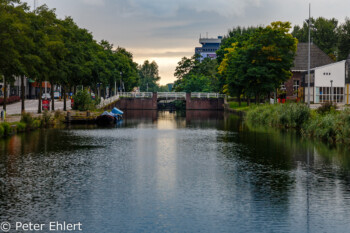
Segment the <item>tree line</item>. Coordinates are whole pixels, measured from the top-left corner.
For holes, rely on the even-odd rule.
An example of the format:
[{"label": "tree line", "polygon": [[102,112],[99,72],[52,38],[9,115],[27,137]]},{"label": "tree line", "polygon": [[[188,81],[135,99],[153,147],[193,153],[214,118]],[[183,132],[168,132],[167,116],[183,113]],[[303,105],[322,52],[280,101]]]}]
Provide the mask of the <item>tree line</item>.
[{"label": "tree line", "polygon": [[[140,80],[147,78],[150,74],[157,77],[149,81],[149,85],[153,87],[159,79],[158,66],[154,61],[151,65],[157,68],[151,71],[154,72],[143,74],[144,66],[151,64],[147,61],[141,66],[134,62],[132,53],[121,47],[115,49],[113,45],[105,40],[97,42],[89,31],[78,26],[70,16],[59,20],[54,9],[50,9],[45,5],[39,7],[34,10],[30,10],[29,6],[19,0],[0,0],[0,79],[4,84],[4,107],[6,111],[7,85],[13,83],[16,77],[20,77],[21,83],[21,90],[24,90],[25,76],[39,84],[39,97],[38,112],[41,113],[41,101],[43,89],[41,83],[48,80],[51,85],[51,99],[54,100],[54,85],[60,85],[62,89],[62,95],[64,99],[64,110],[66,110],[66,92],[76,92],[77,86],[90,87],[90,91],[102,96],[111,95],[112,89],[114,90],[115,84],[124,91],[129,91],[140,85]],[[21,91],[22,111],[25,111],[25,91]],[[108,85],[110,94],[105,91]],[[55,109],[53,100],[51,110]]]},{"label": "tree line", "polygon": [[[316,19],[312,18],[310,19],[311,25],[310,29],[311,39],[313,43],[314,43],[334,60],[337,61],[345,60],[349,56],[350,50],[350,19],[346,18],[342,24],[339,24],[339,22],[336,18],[327,19],[323,17],[320,17]],[[297,38],[299,42],[308,42],[308,23],[304,22],[302,26],[296,25],[293,28],[292,35]]]},{"label": "tree line", "polygon": [[[184,57],[178,64],[174,74],[177,79],[175,82],[175,90],[191,92],[195,91],[202,92],[207,92],[216,91],[235,96],[239,99],[244,95],[249,102],[251,97],[255,97],[258,103],[260,97],[265,96],[279,88],[281,84],[288,80],[293,75],[290,71],[293,65],[297,42],[308,42],[308,26],[305,22],[302,27],[295,25],[292,30],[290,22],[274,22],[267,26],[248,27],[248,28],[238,26],[231,29],[223,39],[220,48],[216,52],[217,58],[213,60],[205,58],[201,63],[196,55],[191,58]],[[311,19],[311,24],[313,25],[311,34],[312,40],[318,47],[335,60],[344,60],[349,56],[350,50],[350,21],[347,17],[344,23],[339,25],[337,19],[327,19],[320,17],[316,19]]]}]

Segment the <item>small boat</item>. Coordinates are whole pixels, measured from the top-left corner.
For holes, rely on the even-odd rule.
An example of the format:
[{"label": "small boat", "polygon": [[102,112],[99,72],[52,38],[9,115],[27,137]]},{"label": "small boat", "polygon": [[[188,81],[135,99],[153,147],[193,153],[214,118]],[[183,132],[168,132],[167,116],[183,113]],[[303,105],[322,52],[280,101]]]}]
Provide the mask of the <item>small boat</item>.
[{"label": "small boat", "polygon": [[101,115],[97,117],[96,122],[99,125],[104,126],[113,125],[117,123],[118,122],[123,119],[123,111],[120,110],[116,108],[113,108],[111,112],[106,111],[101,114]]}]

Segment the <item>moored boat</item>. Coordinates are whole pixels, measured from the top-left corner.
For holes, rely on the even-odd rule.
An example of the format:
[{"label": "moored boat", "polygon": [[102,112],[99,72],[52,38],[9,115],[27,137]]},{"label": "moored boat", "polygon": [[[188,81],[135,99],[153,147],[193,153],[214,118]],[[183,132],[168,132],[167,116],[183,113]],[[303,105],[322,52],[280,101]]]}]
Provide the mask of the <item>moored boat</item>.
[{"label": "moored boat", "polygon": [[115,124],[119,121],[123,119],[123,111],[120,110],[116,108],[113,108],[111,112],[106,111],[101,114],[101,115],[97,117],[96,122],[99,125],[104,126],[113,125]]}]

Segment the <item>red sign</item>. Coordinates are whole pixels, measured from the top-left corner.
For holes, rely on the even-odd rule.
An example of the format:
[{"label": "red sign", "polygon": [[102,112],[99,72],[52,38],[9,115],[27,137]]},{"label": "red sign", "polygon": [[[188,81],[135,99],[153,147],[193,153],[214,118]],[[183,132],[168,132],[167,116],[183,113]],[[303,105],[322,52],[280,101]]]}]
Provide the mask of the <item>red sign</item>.
[{"label": "red sign", "polygon": [[50,110],[50,100],[42,100],[42,110]]},{"label": "red sign", "polygon": [[72,97],[71,102],[71,107],[73,110],[74,103],[74,99]]}]

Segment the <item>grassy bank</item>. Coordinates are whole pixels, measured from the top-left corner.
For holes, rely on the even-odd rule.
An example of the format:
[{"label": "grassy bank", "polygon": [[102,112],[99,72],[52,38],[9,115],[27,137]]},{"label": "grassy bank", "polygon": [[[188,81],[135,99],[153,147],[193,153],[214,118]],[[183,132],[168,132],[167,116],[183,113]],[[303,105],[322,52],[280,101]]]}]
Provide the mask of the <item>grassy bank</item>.
[{"label": "grassy bank", "polygon": [[43,128],[53,127],[60,124],[64,121],[64,113],[60,111],[56,111],[56,112],[52,114],[52,113],[46,111],[39,117],[33,117],[32,114],[28,113],[23,114],[20,121],[18,122],[4,122],[0,123],[0,138],[6,137],[14,134],[19,133],[31,131],[36,129]]},{"label": "grassy bank", "polygon": [[334,106],[330,105],[324,105],[316,110],[311,110],[304,104],[277,104],[275,105],[267,105],[255,106],[247,110],[246,119],[247,123],[253,126],[270,126],[287,129],[289,128],[293,128],[299,131],[304,136],[318,138],[331,143],[341,143],[350,144],[350,109],[346,109],[342,111],[336,111]]},{"label": "grassy bank", "polygon": [[248,102],[241,102],[241,106],[240,107],[238,102],[231,101],[233,102],[228,102],[229,108],[234,110],[236,111],[240,111],[244,112],[249,110],[250,109],[252,105],[248,106],[247,103]]}]

